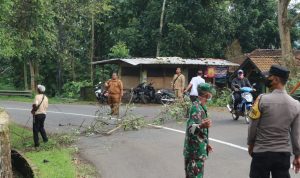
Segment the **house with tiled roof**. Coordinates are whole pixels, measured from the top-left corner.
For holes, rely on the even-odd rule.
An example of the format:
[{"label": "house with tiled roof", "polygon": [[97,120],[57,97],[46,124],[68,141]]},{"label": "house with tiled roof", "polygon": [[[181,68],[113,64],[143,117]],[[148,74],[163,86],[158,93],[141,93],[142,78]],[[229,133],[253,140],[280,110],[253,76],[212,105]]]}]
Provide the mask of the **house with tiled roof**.
[{"label": "house with tiled roof", "polygon": [[[277,64],[280,65],[282,64],[281,55],[281,50],[279,49],[257,49],[249,53],[244,55],[244,57],[243,61],[235,61],[235,62],[240,64],[240,66],[234,73],[231,77],[232,80],[236,76],[237,70],[241,69],[244,71],[245,75],[249,80],[252,83],[256,83],[258,88],[259,92],[265,92],[266,90],[264,84],[264,79],[265,79],[262,73],[268,71],[273,64]],[[300,50],[295,50],[294,53],[296,62],[300,67]]]}]

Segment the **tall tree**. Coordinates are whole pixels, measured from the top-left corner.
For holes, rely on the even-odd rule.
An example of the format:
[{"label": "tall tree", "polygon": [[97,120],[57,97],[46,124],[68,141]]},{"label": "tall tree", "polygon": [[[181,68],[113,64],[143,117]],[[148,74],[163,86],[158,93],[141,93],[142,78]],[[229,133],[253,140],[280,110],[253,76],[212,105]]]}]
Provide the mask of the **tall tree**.
[{"label": "tall tree", "polygon": [[264,1],[252,0],[233,0],[230,4],[229,8],[231,16],[233,20],[235,30],[234,31],[234,38],[232,42],[236,40],[240,42],[243,52],[246,53],[250,52],[257,48],[266,48],[271,49],[280,47],[280,41],[278,33],[277,14],[277,10],[276,6],[277,0],[268,0]]},{"label": "tall tree", "polygon": [[291,30],[292,28],[300,18],[300,13],[296,14],[293,18],[288,16],[289,12],[288,8],[291,1],[292,0],[278,0],[278,21],[280,38],[281,44],[282,54],[282,58],[285,62],[292,70],[292,74],[295,75],[297,71],[294,66],[295,66],[295,58],[293,52],[291,40]]},{"label": "tall tree", "polygon": [[159,57],[160,53],[160,48],[162,37],[163,24],[164,20],[165,12],[166,0],[163,0],[161,13],[160,20],[159,35],[157,45],[156,57]]}]

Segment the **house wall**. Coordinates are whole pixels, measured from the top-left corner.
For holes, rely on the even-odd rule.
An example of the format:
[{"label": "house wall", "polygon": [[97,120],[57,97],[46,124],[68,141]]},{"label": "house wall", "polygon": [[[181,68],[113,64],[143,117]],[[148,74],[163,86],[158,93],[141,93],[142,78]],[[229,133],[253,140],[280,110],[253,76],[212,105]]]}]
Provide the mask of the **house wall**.
[{"label": "house wall", "polygon": [[161,76],[163,77],[148,77],[147,80],[149,82],[153,82],[153,85],[155,89],[171,89],[171,84],[173,77],[165,77]]},{"label": "house wall", "polygon": [[126,90],[128,90],[135,87],[139,84],[139,80],[140,80],[139,76],[124,76],[123,74],[121,81],[122,79],[123,84],[123,88]]},{"label": "house wall", "polygon": [[[152,82],[155,89],[172,89],[172,84],[173,77],[178,66],[174,65],[155,65],[151,66],[122,66],[121,72],[121,78],[123,82],[124,88],[125,89],[130,89],[136,87],[139,83],[144,82],[148,82],[148,83]],[[201,69],[204,73],[206,69],[207,66],[200,66],[190,65],[192,66],[187,66],[181,67],[182,71],[182,73],[185,77],[186,81],[185,82],[185,86],[187,86],[190,81],[192,77],[196,76],[198,68],[199,69]],[[212,82],[207,79],[206,78],[207,82]]]}]

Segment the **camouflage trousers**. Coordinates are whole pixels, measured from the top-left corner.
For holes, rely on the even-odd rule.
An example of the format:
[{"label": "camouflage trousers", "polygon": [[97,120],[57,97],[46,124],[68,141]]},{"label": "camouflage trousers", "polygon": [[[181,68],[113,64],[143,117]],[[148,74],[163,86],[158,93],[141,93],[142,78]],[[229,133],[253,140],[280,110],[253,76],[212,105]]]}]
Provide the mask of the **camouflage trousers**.
[{"label": "camouflage trousers", "polygon": [[205,161],[201,160],[185,159],[185,168],[186,178],[203,178],[204,172],[204,162]]}]

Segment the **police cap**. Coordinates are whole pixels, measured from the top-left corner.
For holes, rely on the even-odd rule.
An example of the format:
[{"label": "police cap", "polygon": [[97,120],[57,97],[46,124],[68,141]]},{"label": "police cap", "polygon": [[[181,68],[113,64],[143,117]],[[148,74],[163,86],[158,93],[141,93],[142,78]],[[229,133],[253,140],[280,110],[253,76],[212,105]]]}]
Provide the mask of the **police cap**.
[{"label": "police cap", "polygon": [[271,69],[267,72],[263,73],[265,77],[269,77],[271,75],[277,76],[284,79],[288,79],[289,77],[290,71],[285,67],[278,65],[273,65],[269,68]]}]

